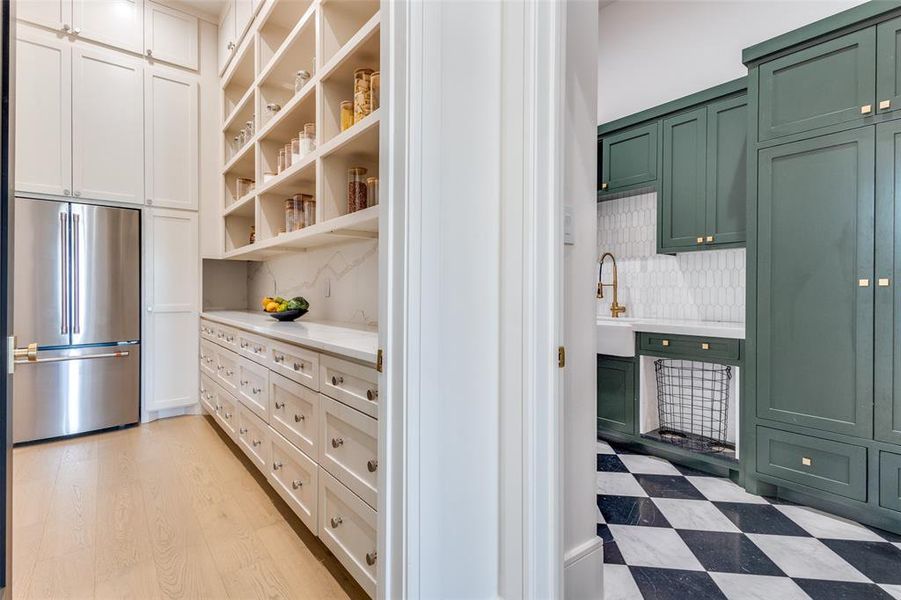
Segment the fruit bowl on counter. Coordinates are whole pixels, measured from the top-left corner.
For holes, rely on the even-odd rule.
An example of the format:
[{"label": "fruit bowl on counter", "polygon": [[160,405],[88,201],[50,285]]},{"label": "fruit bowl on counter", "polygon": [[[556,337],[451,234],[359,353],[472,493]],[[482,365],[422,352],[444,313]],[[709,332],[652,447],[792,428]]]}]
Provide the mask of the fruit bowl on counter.
[{"label": "fruit bowl on counter", "polygon": [[299,296],[287,300],[281,297],[264,297],[261,303],[265,312],[278,321],[287,322],[293,321],[307,313],[309,309],[309,302],[304,298]]}]

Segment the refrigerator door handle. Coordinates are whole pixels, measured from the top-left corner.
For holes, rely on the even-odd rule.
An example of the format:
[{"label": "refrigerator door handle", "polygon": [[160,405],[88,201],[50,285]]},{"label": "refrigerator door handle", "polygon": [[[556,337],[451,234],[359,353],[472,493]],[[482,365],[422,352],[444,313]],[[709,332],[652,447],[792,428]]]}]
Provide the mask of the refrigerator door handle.
[{"label": "refrigerator door handle", "polygon": [[81,260],[80,253],[80,216],[77,212],[72,214],[73,222],[73,242],[72,246],[73,250],[73,291],[72,295],[73,311],[73,334],[80,334],[80,297],[81,293],[80,286],[80,264]]},{"label": "refrigerator door handle", "polygon": [[112,358],[124,358],[130,355],[130,351],[116,351],[114,352],[89,355],[71,356],[44,358],[31,358],[15,360],[15,364],[32,364],[41,363],[62,362],[99,359]]},{"label": "refrigerator door handle", "polygon": [[61,285],[61,305],[60,334],[66,334],[69,332],[68,313],[68,304],[69,300],[68,285],[68,214],[64,212],[60,212],[60,259],[61,263],[60,267]]}]

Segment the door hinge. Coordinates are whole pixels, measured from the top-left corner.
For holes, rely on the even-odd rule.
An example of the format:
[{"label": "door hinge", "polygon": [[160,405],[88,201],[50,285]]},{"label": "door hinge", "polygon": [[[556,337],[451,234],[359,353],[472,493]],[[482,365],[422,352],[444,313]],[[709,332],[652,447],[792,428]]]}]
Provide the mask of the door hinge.
[{"label": "door hinge", "polygon": [[376,364],[376,368],[377,372],[382,373],[383,371],[383,351],[380,347],[377,351]]},{"label": "door hinge", "polygon": [[566,361],[566,354],[564,346],[559,346],[557,352],[558,368],[564,368]]}]

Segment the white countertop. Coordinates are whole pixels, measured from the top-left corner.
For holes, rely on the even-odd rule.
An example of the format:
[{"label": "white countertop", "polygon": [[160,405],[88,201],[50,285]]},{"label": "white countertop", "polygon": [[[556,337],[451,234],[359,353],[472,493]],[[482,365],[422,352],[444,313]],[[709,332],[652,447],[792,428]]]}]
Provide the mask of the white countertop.
[{"label": "white countertop", "polygon": [[733,322],[679,320],[653,318],[642,318],[624,317],[614,318],[607,316],[600,316],[596,318],[598,324],[607,324],[627,326],[634,331],[640,332],[702,336],[737,339],[745,339],[745,323]]},{"label": "white countertop", "polygon": [[202,312],[200,317],[286,342],[291,343],[373,364],[375,363],[378,345],[378,333],[376,327],[358,326],[333,322],[308,320],[303,317],[293,322],[279,322],[261,311],[248,311],[217,310]]}]

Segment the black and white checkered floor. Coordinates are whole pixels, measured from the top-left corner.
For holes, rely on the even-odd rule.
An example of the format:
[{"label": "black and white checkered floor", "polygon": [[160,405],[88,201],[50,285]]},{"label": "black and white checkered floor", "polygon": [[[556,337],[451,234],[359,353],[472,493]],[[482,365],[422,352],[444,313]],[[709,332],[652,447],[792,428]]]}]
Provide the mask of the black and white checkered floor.
[{"label": "black and white checkered floor", "polygon": [[901,599],[901,536],[780,500],[751,495],[726,478],[710,476],[655,457],[632,453],[616,445],[597,441],[597,475],[598,535],[604,539],[604,582],[606,599],[694,600],[727,598],[731,600],[860,599]]}]

